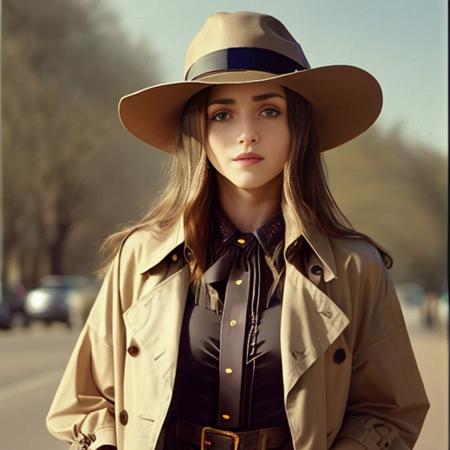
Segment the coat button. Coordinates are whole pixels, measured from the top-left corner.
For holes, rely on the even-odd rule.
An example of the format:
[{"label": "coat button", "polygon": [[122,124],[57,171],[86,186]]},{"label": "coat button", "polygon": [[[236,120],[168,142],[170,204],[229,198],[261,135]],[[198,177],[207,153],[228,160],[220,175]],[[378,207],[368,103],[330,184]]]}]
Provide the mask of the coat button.
[{"label": "coat button", "polygon": [[139,348],[136,346],[130,346],[127,350],[130,355],[134,357],[138,355],[139,351]]},{"label": "coat button", "polygon": [[192,250],[188,247],[185,247],[184,251],[184,255],[187,262],[189,262],[193,261],[193,254]]},{"label": "coat button", "polygon": [[333,356],[334,362],[338,364],[341,364],[346,358],[346,353],[344,349],[340,348],[336,350]]},{"label": "coat button", "polygon": [[317,265],[313,265],[311,268],[311,270],[312,274],[317,275],[321,275],[323,272],[323,270],[321,266]]},{"label": "coat button", "polygon": [[120,422],[122,425],[126,425],[128,422],[128,414],[126,410],[125,409],[120,412],[119,417]]}]

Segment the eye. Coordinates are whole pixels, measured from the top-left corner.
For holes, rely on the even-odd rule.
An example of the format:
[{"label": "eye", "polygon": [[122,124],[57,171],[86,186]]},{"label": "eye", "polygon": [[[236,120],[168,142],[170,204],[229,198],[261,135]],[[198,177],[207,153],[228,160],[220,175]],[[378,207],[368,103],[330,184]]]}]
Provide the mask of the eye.
[{"label": "eye", "polygon": [[270,107],[266,107],[268,108],[264,108],[261,114],[266,117],[276,117],[282,113],[277,109]]},{"label": "eye", "polygon": [[230,115],[228,112],[222,111],[217,113],[216,113],[211,116],[211,120],[221,122],[221,121],[225,121],[229,119]]}]

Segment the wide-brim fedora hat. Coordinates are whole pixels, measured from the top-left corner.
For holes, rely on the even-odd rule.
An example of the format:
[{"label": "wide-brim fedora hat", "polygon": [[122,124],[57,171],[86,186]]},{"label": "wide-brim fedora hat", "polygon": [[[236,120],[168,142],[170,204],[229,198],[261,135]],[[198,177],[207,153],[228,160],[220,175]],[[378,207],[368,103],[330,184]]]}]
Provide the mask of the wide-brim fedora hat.
[{"label": "wide-brim fedora hat", "polygon": [[367,130],[379,116],[382,105],[382,91],[376,79],[367,71],[351,65],[333,65],[311,68],[300,45],[281,22],[272,16],[251,12],[219,12],[210,16],[187,48],[183,81],[158,84],[145,88],[122,97],[119,103],[119,118],[128,131],[149,145],[168,152],[176,135],[184,106],[192,96],[205,88],[219,84],[241,84],[271,81],[298,93],[312,105],[313,119],[320,151],[329,150],[347,142]]}]

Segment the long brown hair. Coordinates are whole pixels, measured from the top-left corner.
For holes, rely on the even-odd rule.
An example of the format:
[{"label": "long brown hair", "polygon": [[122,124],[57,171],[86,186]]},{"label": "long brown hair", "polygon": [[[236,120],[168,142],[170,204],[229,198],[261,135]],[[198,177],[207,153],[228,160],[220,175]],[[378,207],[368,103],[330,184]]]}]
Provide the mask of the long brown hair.
[{"label": "long brown hair", "polygon": [[[190,259],[191,279],[197,284],[206,269],[207,251],[210,229],[210,218],[211,203],[216,197],[216,181],[214,169],[209,165],[204,149],[207,138],[207,102],[210,88],[206,88],[192,97],[184,107],[177,134],[170,149],[173,155],[166,179],[165,188],[144,216],[140,219],[108,237],[101,246],[102,253],[106,255],[106,262],[100,273],[104,273],[109,264],[117,252],[123,239],[134,231],[140,229],[149,229],[157,239],[163,239],[183,216],[185,235],[185,245],[193,255]],[[362,233],[355,231],[336,203],[327,184],[323,158],[318,149],[311,105],[297,93],[285,88],[289,125],[291,132],[291,147],[288,160],[284,168],[282,203],[284,207],[291,211],[300,223],[306,220],[331,236],[365,239],[373,243],[379,250],[387,267],[392,267],[392,258],[386,253],[369,237]]]}]

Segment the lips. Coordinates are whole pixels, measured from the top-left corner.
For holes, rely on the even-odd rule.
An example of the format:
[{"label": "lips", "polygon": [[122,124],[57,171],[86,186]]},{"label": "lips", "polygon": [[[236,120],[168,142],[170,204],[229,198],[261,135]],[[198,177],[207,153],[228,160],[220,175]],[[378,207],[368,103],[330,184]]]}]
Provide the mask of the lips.
[{"label": "lips", "polygon": [[260,160],[264,159],[262,156],[254,152],[245,152],[247,153],[242,153],[235,158],[233,159],[236,161],[255,160]]}]

